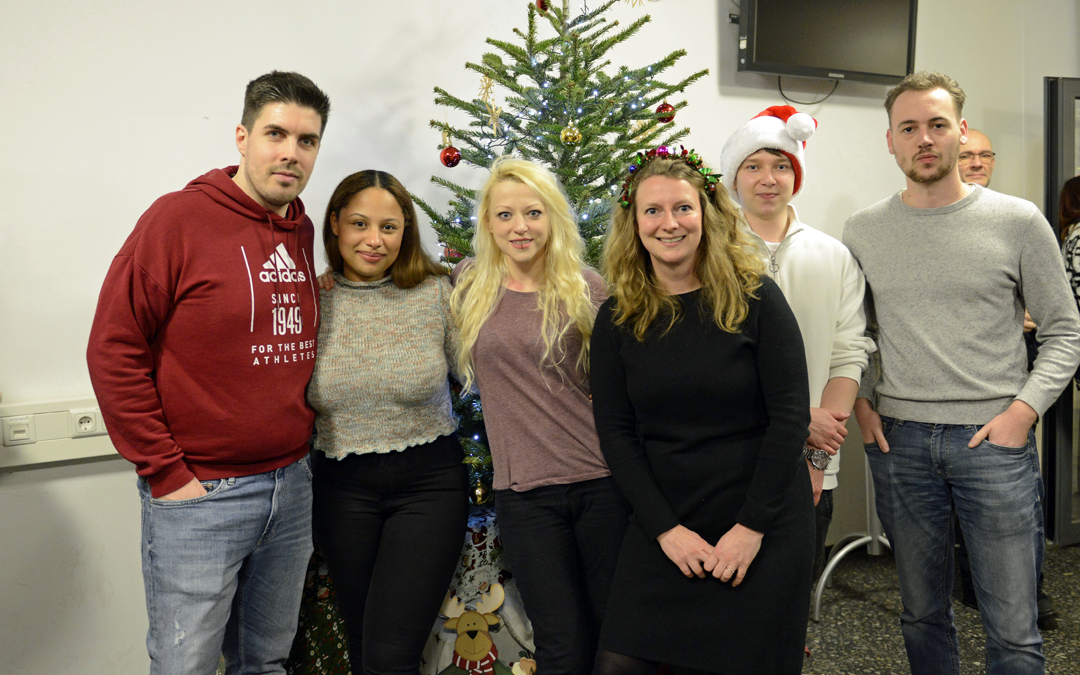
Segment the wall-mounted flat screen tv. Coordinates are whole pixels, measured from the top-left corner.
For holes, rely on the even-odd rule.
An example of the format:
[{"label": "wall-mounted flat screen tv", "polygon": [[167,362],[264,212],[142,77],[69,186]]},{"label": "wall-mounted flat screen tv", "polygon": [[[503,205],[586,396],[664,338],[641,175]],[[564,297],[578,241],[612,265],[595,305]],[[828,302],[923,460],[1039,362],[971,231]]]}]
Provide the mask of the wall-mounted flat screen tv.
[{"label": "wall-mounted flat screen tv", "polygon": [[913,71],[914,62],[917,0],[741,0],[738,70],[781,75],[894,84]]}]

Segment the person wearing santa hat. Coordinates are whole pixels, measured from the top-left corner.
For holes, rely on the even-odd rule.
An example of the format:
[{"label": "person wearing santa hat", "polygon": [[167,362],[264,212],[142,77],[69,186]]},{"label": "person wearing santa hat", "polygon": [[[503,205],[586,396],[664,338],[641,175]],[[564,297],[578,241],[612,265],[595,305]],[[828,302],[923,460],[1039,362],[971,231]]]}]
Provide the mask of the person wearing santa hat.
[{"label": "person wearing santa hat", "polygon": [[790,200],[801,190],[805,177],[805,141],[816,131],[816,119],[789,106],[772,106],[739,128],[726,142],[721,157],[722,182],[742,208],[744,227],[769,275],[778,283],[795,315],[803,338],[810,387],[812,420],[804,454],[813,485],[816,509],[815,577],[823,567],[826,535],[832,518],[832,491],[837,485],[839,449],[847,433],[846,426],[870,352],[876,350],[873,341],[865,335],[864,278],[853,256],[838,240],[801,222]]}]

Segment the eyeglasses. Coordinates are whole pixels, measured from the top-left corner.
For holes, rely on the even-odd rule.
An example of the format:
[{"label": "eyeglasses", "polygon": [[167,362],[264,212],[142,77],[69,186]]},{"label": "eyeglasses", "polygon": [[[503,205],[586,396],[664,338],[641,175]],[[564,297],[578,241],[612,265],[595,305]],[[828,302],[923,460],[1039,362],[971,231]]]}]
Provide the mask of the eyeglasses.
[{"label": "eyeglasses", "polygon": [[996,153],[987,151],[989,152],[974,153],[972,152],[963,152],[959,154],[959,163],[964,164],[968,164],[972,162],[977,155],[983,164],[988,164],[993,163],[996,155]]}]

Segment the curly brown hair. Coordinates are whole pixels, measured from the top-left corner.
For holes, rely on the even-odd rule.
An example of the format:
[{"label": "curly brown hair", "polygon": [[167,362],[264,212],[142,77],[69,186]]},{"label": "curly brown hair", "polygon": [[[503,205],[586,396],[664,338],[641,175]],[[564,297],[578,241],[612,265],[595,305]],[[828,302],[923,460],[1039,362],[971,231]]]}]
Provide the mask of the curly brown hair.
[{"label": "curly brown hair", "polygon": [[649,161],[638,169],[630,191],[631,207],[616,207],[607,235],[602,256],[602,271],[616,301],[613,317],[614,324],[629,326],[637,339],[642,342],[650,328],[662,314],[668,319],[667,330],[679,319],[679,303],[668,294],[655,274],[650,256],[638,235],[636,193],[643,181],[655,175],[686,181],[699,193],[702,217],[702,235],[697,254],[695,274],[702,285],[703,303],[711,309],[716,325],[726,332],[736,332],[749,313],[749,300],[760,286],[761,264],[753,253],[750,242],[739,228],[740,214],[723,186],[718,183],[710,196],[704,175],[681,159],[656,159]]}]

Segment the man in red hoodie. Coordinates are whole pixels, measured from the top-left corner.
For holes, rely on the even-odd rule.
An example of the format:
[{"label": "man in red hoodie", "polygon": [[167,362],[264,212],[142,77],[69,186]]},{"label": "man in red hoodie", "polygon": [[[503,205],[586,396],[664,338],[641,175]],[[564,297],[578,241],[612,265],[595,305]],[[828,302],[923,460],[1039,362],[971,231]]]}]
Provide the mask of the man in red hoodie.
[{"label": "man in red hoodie", "polygon": [[112,440],[119,453],[136,465],[142,505],[142,556],[149,625],[147,641],[153,674],[212,673],[223,652],[232,673],[281,673],[295,632],[306,566],[311,553],[309,442],[314,416],[304,397],[314,363],[319,312],[312,225],[298,196],[311,175],[329,112],[329,99],[311,80],[299,74],[276,71],[253,80],[247,87],[242,118],[235,133],[240,165],[209,171],[180,191],[162,196],[146,211],[112,263],[101,292],[88,346],[89,373]]}]

